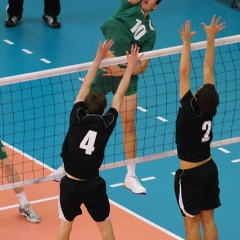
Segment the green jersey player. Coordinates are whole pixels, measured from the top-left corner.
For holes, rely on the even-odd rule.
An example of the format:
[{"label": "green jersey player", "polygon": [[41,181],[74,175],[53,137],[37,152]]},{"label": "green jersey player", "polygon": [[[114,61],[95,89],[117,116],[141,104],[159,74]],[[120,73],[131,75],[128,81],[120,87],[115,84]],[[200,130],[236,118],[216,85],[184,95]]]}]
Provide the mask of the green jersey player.
[{"label": "green jersey player", "polygon": [[[122,0],[120,6],[111,17],[104,22],[100,27],[105,39],[112,39],[115,43],[109,52],[108,57],[114,57],[123,56],[131,50],[131,44],[137,44],[141,52],[149,51],[153,49],[156,39],[156,32],[153,24],[149,16],[150,12],[156,9],[161,0]],[[135,119],[137,103],[138,74],[142,74],[146,71],[148,64],[148,59],[144,60],[141,60],[138,65],[134,68],[130,83],[122,104],[120,112],[121,116],[122,125],[124,133],[123,143],[126,160],[136,158],[137,144],[137,139],[135,127]],[[115,93],[127,66],[121,65],[106,67],[98,71],[91,88],[91,91],[100,91],[106,94],[110,92]],[[136,176],[135,170],[136,164],[131,164],[127,166],[127,174],[124,182],[126,187],[136,194],[146,194],[146,190],[139,182]]]}]

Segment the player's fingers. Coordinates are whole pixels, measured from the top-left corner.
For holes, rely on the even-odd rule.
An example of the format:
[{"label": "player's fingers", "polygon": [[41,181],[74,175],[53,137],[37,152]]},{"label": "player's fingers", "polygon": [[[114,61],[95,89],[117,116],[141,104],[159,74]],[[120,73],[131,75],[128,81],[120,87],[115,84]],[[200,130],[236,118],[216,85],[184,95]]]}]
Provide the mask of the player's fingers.
[{"label": "player's fingers", "polygon": [[182,31],[183,33],[185,30],[184,24],[181,25]]},{"label": "player's fingers", "polygon": [[211,24],[214,24],[215,23],[216,15],[213,15],[211,22]]},{"label": "player's fingers", "polygon": [[221,16],[220,16],[216,19],[215,23],[217,26],[220,20],[221,20]]},{"label": "player's fingers", "polygon": [[194,30],[191,34],[192,37],[194,35],[198,32],[195,31]]}]

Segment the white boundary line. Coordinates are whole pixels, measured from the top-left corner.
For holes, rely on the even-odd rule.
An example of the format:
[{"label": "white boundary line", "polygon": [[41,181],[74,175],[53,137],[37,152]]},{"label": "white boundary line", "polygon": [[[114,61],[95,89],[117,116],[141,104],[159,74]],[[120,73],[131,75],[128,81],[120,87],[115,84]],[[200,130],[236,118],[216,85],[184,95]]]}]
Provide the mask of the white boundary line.
[{"label": "white boundary line", "polygon": [[184,240],[184,239],[167,230],[152,222],[146,219],[130,210],[115,202],[109,199],[110,203],[115,206],[130,214],[135,217],[148,224],[158,229],[175,238],[177,239],[175,240]]},{"label": "white boundary line", "polygon": [[[175,238],[177,239],[175,240],[184,240],[184,239],[167,230],[152,222],[128,209],[119,204],[114,201],[110,199],[109,198],[109,202],[113,205],[126,212],[137,218],[153,227],[154,227]],[[31,204],[44,202],[53,200],[57,200],[58,198],[58,196],[53,196],[55,197],[51,197],[37,200],[31,201],[30,202]],[[13,204],[15,205],[11,205],[3,207],[0,208],[0,211],[2,211],[14,208],[18,208],[19,206],[19,204]]]}]

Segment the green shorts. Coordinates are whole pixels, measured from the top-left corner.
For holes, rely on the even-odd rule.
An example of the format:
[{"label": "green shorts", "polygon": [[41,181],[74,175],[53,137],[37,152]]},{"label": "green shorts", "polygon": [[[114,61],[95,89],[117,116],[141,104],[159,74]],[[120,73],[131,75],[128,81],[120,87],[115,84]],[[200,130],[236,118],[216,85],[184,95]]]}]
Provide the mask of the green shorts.
[{"label": "green shorts", "polygon": [[6,158],[7,158],[7,154],[4,147],[2,143],[2,141],[0,141],[0,160],[2,160]]},{"label": "green shorts", "polygon": [[[122,78],[123,77],[116,77],[106,76],[102,76],[103,71],[98,70],[98,71],[93,82],[91,86],[91,92],[94,91],[99,91],[103,93],[105,95],[110,92],[111,92],[114,94],[116,93],[118,86]],[[136,93],[137,92],[138,84],[138,76],[132,76],[130,82],[129,86],[125,95],[126,96],[128,96]]]}]

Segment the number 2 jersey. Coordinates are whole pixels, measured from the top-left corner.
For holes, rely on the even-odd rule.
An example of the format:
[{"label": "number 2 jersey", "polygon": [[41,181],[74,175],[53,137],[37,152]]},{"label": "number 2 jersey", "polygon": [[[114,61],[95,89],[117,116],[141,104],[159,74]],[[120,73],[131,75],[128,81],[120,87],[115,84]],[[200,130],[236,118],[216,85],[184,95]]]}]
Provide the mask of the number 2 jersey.
[{"label": "number 2 jersey", "polygon": [[102,163],[104,156],[104,151],[110,136],[113,131],[117,121],[118,113],[116,109],[110,108],[103,116],[94,114],[86,114],[84,102],[78,102],[74,104],[74,105],[70,115],[70,125],[64,143],[63,143],[61,156],[63,159],[64,165],[66,172],[75,177],[81,179],[89,179],[96,178],[99,174],[99,169]]},{"label": "number 2 jersey", "polygon": [[180,101],[181,105],[179,109],[176,124],[176,140],[178,156],[179,159],[190,162],[199,162],[204,160],[210,157],[210,144],[212,140],[213,136],[212,129],[212,122],[215,115],[216,111],[207,114],[202,112],[198,107],[196,102],[190,90],[186,94]]},{"label": "number 2 jersey", "polygon": [[126,49],[130,53],[132,44],[137,44],[140,48],[140,52],[149,51],[153,49],[156,39],[156,32],[151,20],[149,16],[145,19],[143,10],[141,8],[141,2],[137,4],[131,4],[126,0],[122,0],[120,7],[116,11],[113,16],[106,20],[101,27],[101,30],[106,40],[107,39],[111,39],[115,42],[110,51],[114,51],[115,56],[126,56]]}]

